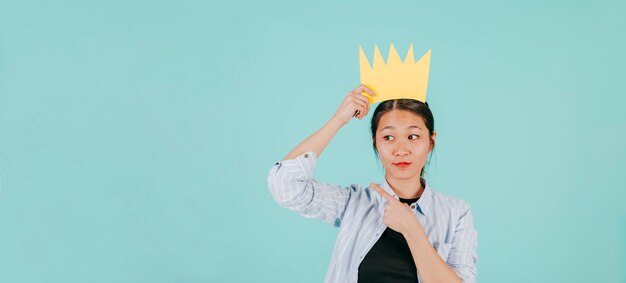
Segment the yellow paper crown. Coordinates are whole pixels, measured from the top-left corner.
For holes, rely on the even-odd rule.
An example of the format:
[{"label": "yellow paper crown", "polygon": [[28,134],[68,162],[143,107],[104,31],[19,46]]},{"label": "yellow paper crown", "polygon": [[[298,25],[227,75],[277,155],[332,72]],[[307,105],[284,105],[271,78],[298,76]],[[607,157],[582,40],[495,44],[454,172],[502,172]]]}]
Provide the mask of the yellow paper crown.
[{"label": "yellow paper crown", "polygon": [[391,44],[387,61],[385,64],[377,46],[375,48],[373,67],[371,67],[361,47],[359,47],[360,55],[360,75],[361,83],[364,84],[377,95],[373,97],[367,96],[370,104],[391,99],[409,98],[425,102],[429,71],[431,50],[429,50],[422,56],[418,62],[414,62],[413,45],[411,45],[403,63],[400,58],[393,44]]}]

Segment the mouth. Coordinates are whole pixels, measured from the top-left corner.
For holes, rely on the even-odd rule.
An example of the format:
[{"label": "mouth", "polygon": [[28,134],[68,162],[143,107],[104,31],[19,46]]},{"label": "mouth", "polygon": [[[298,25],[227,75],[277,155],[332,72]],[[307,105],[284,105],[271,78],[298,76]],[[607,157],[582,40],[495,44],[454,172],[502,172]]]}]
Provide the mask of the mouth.
[{"label": "mouth", "polygon": [[412,164],[413,163],[407,162],[399,162],[395,163],[391,163],[395,166],[401,168],[405,168]]}]

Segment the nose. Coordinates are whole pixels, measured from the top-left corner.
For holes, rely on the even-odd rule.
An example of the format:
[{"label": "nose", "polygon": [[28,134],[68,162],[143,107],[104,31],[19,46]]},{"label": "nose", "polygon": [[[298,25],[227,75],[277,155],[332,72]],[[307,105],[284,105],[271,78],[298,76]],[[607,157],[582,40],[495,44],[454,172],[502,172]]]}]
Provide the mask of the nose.
[{"label": "nose", "polygon": [[408,146],[407,146],[405,141],[400,141],[395,144],[397,145],[394,151],[394,155],[397,156],[405,156],[410,154],[410,151]]}]

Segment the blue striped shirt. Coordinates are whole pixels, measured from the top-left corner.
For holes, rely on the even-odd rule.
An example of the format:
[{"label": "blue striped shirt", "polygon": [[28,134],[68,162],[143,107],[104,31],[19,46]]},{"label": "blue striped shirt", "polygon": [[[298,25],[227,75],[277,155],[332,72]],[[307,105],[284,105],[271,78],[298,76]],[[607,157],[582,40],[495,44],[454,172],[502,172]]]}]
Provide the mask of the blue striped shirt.
[{"label": "blue striped shirt", "polygon": [[[320,182],[313,178],[313,173],[317,159],[316,153],[308,151],[293,159],[278,161],[271,168],[267,177],[269,192],[280,206],[294,211],[307,218],[316,218],[340,228],[324,282],[358,282],[358,269],[361,261],[377,241],[387,227],[383,222],[384,207],[387,200],[371,188],[353,184],[346,187]],[[478,258],[477,251],[477,233],[473,226],[473,218],[470,205],[460,199],[432,190],[426,182],[424,190],[418,201],[411,206],[434,248],[443,259],[460,277],[465,282],[476,282],[477,273],[476,262]],[[398,198],[385,179],[380,186],[394,197]]]}]

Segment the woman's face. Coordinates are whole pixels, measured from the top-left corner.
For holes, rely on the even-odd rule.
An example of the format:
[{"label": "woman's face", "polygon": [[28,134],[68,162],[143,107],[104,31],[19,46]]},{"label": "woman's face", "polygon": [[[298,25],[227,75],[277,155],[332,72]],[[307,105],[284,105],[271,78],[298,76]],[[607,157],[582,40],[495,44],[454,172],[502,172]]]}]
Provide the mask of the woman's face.
[{"label": "woman's face", "polygon": [[380,119],[376,133],[376,146],[381,162],[385,168],[386,174],[394,178],[403,180],[415,178],[419,180],[421,170],[425,164],[429,153],[433,148],[436,135],[435,131],[431,137],[422,117],[405,110],[392,110],[382,115]]}]

